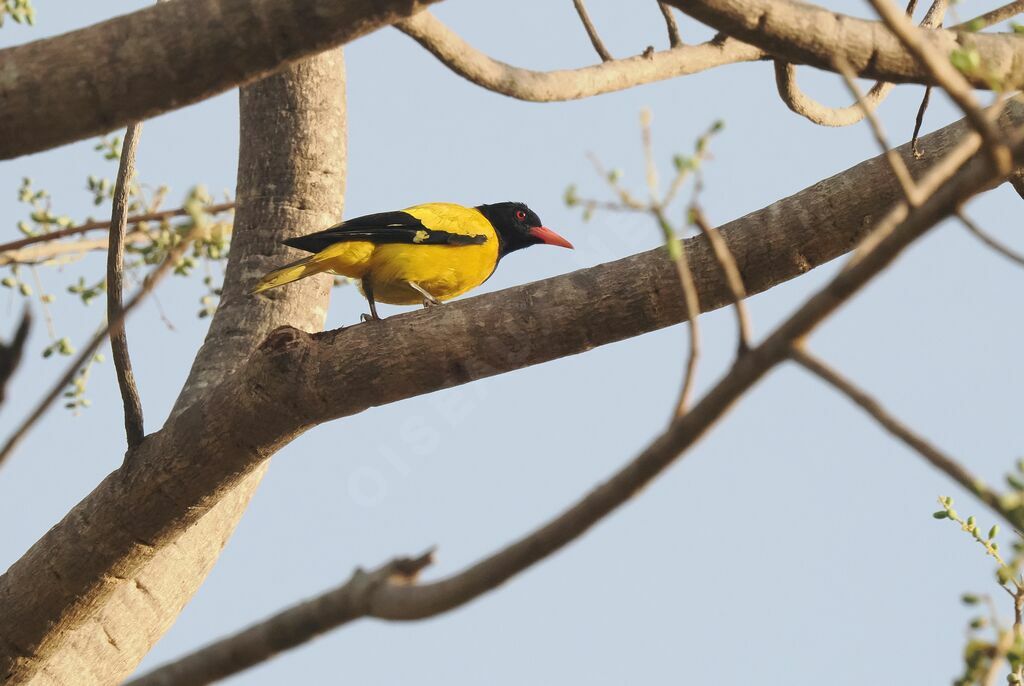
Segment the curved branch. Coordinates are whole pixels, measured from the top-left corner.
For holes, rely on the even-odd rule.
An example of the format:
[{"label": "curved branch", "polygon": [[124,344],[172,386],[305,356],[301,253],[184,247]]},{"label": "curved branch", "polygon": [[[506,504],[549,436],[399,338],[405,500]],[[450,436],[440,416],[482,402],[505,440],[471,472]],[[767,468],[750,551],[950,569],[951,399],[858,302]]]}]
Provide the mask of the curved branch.
[{"label": "curved branch", "polygon": [[779,60],[774,60],[774,67],[777,89],[782,100],[792,111],[819,125],[833,127],[843,127],[859,123],[866,114],[865,106],[873,111],[888,95],[895,85],[887,82],[876,82],[864,97],[864,107],[857,103],[844,107],[835,108],[824,105],[805,94],[798,86],[796,80],[796,68],[793,64]]},{"label": "curved branch", "polygon": [[350,41],[418,11],[439,0],[221,0],[178,0],[159,4],[76,31],[0,51],[0,160],[16,157],[113,130],[204,99],[269,74],[288,63]]},{"label": "curved branch", "polygon": [[522,69],[493,59],[470,45],[430,13],[425,11],[396,23],[396,27],[419,43],[450,69],[475,84],[492,91],[521,100],[544,102],[580,99],[703,71],[722,65],[762,59],[766,54],[761,50],[728,38],[718,39],[699,45],[678,47],[665,51],[653,53],[650,57],[639,56],[617,60],[585,68],[545,72]]},{"label": "curved branch", "polygon": [[106,277],[107,285],[107,320],[110,324],[109,332],[112,357],[122,399],[127,443],[129,450],[141,443],[145,435],[143,409],[132,367],[123,315],[123,275],[128,206],[135,169],[136,152],[142,124],[134,123],[127,128],[122,147],[118,172],[112,200],[112,212],[110,226]]},{"label": "curved branch", "polygon": [[[673,262],[662,248],[570,274],[368,324],[312,335],[285,326],[271,334],[234,373],[208,388],[132,452],[129,459],[51,529],[0,578],[0,675],[23,674],[39,669],[39,655],[55,642],[52,629],[74,618],[83,621],[109,589],[111,578],[132,578],[164,545],[178,538],[277,451],[311,426],[373,407],[566,356],[680,322],[687,316]],[[761,292],[850,250],[879,213],[899,201],[899,188],[876,182],[888,162],[881,155],[722,228],[722,236],[733,253],[749,294]],[[408,616],[485,592],[491,561],[454,595],[443,580],[409,604],[389,586],[389,601],[373,608],[380,617]],[[691,238],[686,250],[705,311],[727,305],[732,299],[705,238]],[[724,411],[730,396],[719,394],[710,407],[702,403],[673,427],[668,439],[652,448],[662,457],[643,458],[649,467],[679,448],[681,439],[693,440],[694,416]],[[955,148],[971,131],[962,121],[927,136],[936,156]],[[1024,105],[1011,100],[1000,124],[1015,127],[1024,122]],[[951,184],[977,183],[978,164],[959,165]],[[917,175],[930,168],[903,146],[899,152]],[[554,548],[516,548],[516,564]],[[240,289],[260,276],[254,265],[241,271]],[[870,258],[868,254],[842,272],[849,275]],[[550,541],[557,546],[566,532],[560,529]],[[220,419],[214,427],[207,419],[215,411]],[[753,383],[755,376],[743,376],[743,384]],[[597,509],[615,504],[603,499]],[[757,359],[756,349],[743,360]]]},{"label": "curved branch", "polygon": [[[915,56],[880,22],[854,18],[820,7],[787,0],[665,0],[685,13],[726,34],[756,46],[783,61],[809,65],[833,72],[836,54],[845,60],[859,76],[900,83],[912,82],[927,85],[940,85],[930,71],[919,64]],[[974,87],[989,90],[996,81],[1009,90],[1020,88],[1024,83],[1024,38],[1007,34],[976,34],[937,29],[914,29],[914,33],[938,52],[947,57],[957,50],[974,50],[979,56],[982,67],[965,76]]]}]

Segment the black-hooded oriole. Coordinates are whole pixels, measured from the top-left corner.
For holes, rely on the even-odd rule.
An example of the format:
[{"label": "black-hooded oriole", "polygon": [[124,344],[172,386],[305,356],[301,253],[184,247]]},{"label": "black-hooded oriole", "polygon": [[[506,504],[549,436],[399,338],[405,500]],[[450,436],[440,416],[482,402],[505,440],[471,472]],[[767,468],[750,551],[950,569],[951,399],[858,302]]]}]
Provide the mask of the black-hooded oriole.
[{"label": "black-hooded oriole", "polygon": [[326,272],[357,279],[368,302],[373,319],[378,319],[376,301],[398,305],[437,304],[460,295],[480,285],[492,274],[501,258],[514,251],[540,243],[572,248],[569,242],[543,225],[538,216],[523,203],[504,202],[469,207],[448,203],[428,203],[400,210],[357,217],[317,233],[285,240],[285,244],[314,254],[268,273],[251,292],[258,293],[313,275]]}]

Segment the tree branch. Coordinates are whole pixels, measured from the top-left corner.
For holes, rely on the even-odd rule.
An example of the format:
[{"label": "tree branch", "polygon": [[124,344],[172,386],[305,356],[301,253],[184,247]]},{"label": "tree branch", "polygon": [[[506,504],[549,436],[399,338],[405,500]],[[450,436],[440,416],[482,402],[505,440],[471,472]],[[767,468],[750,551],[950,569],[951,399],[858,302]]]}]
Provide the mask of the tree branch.
[{"label": "tree branch", "polygon": [[967,21],[950,27],[950,30],[976,32],[993,25],[1012,18],[1024,11],[1024,0],[1015,0],[1005,5]]},{"label": "tree branch", "polygon": [[[109,229],[111,222],[90,220],[80,225],[27,237],[6,243],[0,244],[0,265],[7,264],[3,259],[4,254],[21,250],[26,247],[40,243],[45,243],[102,229]],[[126,225],[134,225],[145,222],[156,221],[164,221],[175,217],[189,215],[190,209],[185,207],[177,208],[129,216],[126,220]],[[203,207],[203,211],[211,216],[234,209],[235,202],[227,202]],[[104,240],[103,249],[107,248],[107,244]]]},{"label": "tree branch", "polygon": [[1024,526],[1024,517],[1021,512],[1004,507],[998,493],[990,488],[957,461],[914,432],[879,404],[876,400],[813,354],[797,346],[791,353],[793,361],[838,391],[863,410],[891,435],[919,454],[931,464],[951,478],[984,503],[1010,525],[1017,528]]},{"label": "tree branch", "polygon": [[[97,603],[111,592],[111,576],[131,578],[165,546],[192,526],[290,440],[314,425],[372,407],[569,355],[682,321],[686,315],[674,266],[662,248],[598,267],[366,325],[311,335],[286,327],[271,334],[236,371],[183,402],[164,427],[147,438],[126,461],[0,577],[0,675],[33,674],[57,640],[53,628],[88,619]],[[749,293],[758,293],[849,250],[881,208],[895,204],[899,191],[890,184],[876,184],[885,157],[877,157],[722,228]],[[560,526],[541,547],[520,546],[500,560],[484,562],[457,583],[437,582],[408,600],[388,586],[388,598],[373,609],[379,617],[417,616],[482,593],[505,574],[563,544],[569,529]],[[648,467],[663,467],[741,392],[763,372],[761,345],[737,363],[730,386],[704,399],[640,460],[644,466],[628,477],[642,481]],[[966,164],[956,158],[952,182],[917,214],[916,232],[948,210],[947,205],[998,181],[977,158]],[[705,311],[726,305],[732,299],[705,238],[689,241],[686,250]],[[934,151],[957,151],[961,139],[977,147],[979,139],[961,122],[927,136]],[[240,304],[270,257],[234,270],[235,290],[228,299]],[[837,298],[831,293],[816,301],[814,309],[777,335],[787,339],[813,325]],[[841,271],[842,285],[856,285],[855,276],[878,266],[868,253]],[[1000,122],[1013,127],[1024,121],[1024,107],[1015,99]],[[929,169],[904,146],[900,151],[915,174]],[[587,506],[589,513],[616,505],[606,492]],[[217,356],[193,369],[193,378],[205,379]],[[891,240],[908,240],[917,234],[904,231]],[[207,419],[216,410],[220,421],[213,427]]]},{"label": "tree branch", "polygon": [[[880,22],[857,19],[816,6],[785,0],[665,0],[685,13],[726,34],[760,48],[778,59],[834,71],[834,61],[837,54],[847,61],[859,76],[898,83],[910,82],[938,86],[934,77]],[[1000,83],[1004,89],[1012,90],[1024,86],[1024,41],[1013,35],[960,33],[939,29],[914,29],[916,34],[947,58],[956,50],[975,50],[983,67],[965,76],[975,88],[990,89],[994,81]]]},{"label": "tree branch", "polygon": [[128,208],[135,169],[136,152],[142,124],[134,123],[127,128],[122,146],[118,173],[113,193],[106,276],[107,286],[107,316],[112,356],[123,404],[126,435],[129,450],[141,443],[145,435],[143,409],[132,368],[124,322],[123,301],[123,267]]},{"label": "tree branch", "polygon": [[[920,185],[932,194],[915,209],[902,202],[888,210],[865,241],[872,245],[814,294],[757,347],[743,352],[730,370],[691,411],[679,417],[637,457],[552,520],[509,545],[448,578],[423,584],[379,583],[364,593],[358,604],[332,602],[328,609],[325,597],[306,602],[305,607],[320,605],[331,612],[316,615],[316,622],[305,628],[307,638],[363,616],[392,620],[416,620],[437,615],[464,604],[493,589],[573,541],[659,476],[724,416],[731,406],[769,371],[792,354],[793,347],[892,262],[905,248],[953,211],[961,201],[998,181],[1000,172],[985,154],[977,154],[978,137],[967,137],[943,160],[928,171]],[[300,608],[293,608],[275,617],[201,651],[207,673],[226,675],[227,664],[213,664],[213,660],[229,658],[235,650],[255,656],[252,638],[289,631]],[[183,683],[194,683],[195,673],[185,673]],[[162,674],[173,674],[178,664],[161,669]],[[168,683],[153,676],[144,684]],[[196,665],[196,657],[186,657],[184,663]],[[1017,143],[1017,154],[1024,154],[1024,145]],[[341,589],[350,600],[352,587]],[[271,656],[270,651],[261,650],[264,659]]]},{"label": "tree branch", "polygon": [[493,59],[471,46],[430,13],[425,11],[396,23],[396,27],[419,43],[455,73],[484,88],[517,99],[538,102],[574,100],[625,89],[639,85],[696,73],[722,65],[763,59],[765,52],[732,39],[724,38],[693,46],[681,46],[665,51],[653,53],[650,57],[639,56],[617,60],[579,69],[544,72],[521,69]]},{"label": "tree branch", "polygon": [[675,18],[672,13],[671,8],[664,2],[659,1],[658,4],[666,24],[666,28],[669,40],[670,47],[675,48],[683,45],[680,35],[678,25]]},{"label": "tree branch", "polygon": [[614,59],[603,43],[594,25],[591,20],[587,11],[583,0],[573,0],[573,4],[580,19],[595,50],[603,62],[608,62]]},{"label": "tree branch", "polygon": [[178,0],[159,4],[76,31],[0,51],[0,159],[13,158],[116,129],[201,100],[272,73],[286,63],[350,41],[418,11],[437,0],[223,0]]}]

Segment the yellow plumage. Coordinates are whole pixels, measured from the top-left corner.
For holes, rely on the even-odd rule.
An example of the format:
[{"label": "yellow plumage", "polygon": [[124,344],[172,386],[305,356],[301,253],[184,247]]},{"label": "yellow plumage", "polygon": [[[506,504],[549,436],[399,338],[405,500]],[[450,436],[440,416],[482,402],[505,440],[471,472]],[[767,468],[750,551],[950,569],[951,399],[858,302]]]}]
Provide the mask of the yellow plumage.
[{"label": "yellow plumage", "polygon": [[417,304],[423,302],[425,296],[410,286],[409,281],[417,284],[435,298],[442,301],[456,297],[480,285],[491,275],[498,262],[499,245],[495,229],[479,210],[450,203],[430,203],[406,208],[403,212],[417,219],[428,229],[464,236],[484,236],[484,242],[464,245],[433,245],[413,243],[378,243],[356,240],[335,243],[308,257],[271,272],[264,277],[252,292],[257,293],[316,274],[325,272],[357,279],[370,288],[376,301],[399,305]]}]

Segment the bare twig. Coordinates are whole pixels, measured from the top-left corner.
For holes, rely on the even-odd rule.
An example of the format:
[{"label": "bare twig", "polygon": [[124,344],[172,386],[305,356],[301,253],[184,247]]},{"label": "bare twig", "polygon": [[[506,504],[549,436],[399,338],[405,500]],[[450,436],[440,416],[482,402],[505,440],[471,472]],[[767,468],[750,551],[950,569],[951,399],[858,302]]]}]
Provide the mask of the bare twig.
[{"label": "bare twig", "polygon": [[[858,123],[864,118],[864,108],[856,103],[846,107],[833,108],[822,104],[805,94],[799,87],[796,81],[796,68],[793,64],[780,60],[774,60],[774,66],[777,89],[781,99],[792,111],[821,126],[843,127]],[[866,106],[872,111],[882,102],[894,88],[893,84],[885,82],[876,82],[865,97]]]},{"label": "bare twig", "polygon": [[125,428],[128,448],[131,449],[141,443],[145,435],[143,410],[132,367],[123,317],[123,262],[128,209],[135,170],[136,153],[142,126],[141,121],[127,127],[122,147],[118,173],[112,198],[112,212],[108,240],[107,279],[107,315],[112,357],[123,402]]},{"label": "bare twig", "polygon": [[[109,229],[110,221],[90,221],[79,225],[47,233],[27,237],[6,243],[0,244],[0,253],[5,253],[21,249],[34,244],[53,241],[101,229]],[[189,210],[185,206],[172,209],[129,216],[126,220],[127,226],[152,221],[161,221],[189,214]],[[234,201],[211,205],[203,208],[206,213],[212,215],[232,210],[236,207]]]},{"label": "bare twig", "polygon": [[704,71],[721,65],[759,60],[766,55],[765,51],[731,38],[714,39],[698,45],[683,45],[649,55],[620,59],[589,67],[545,72],[523,69],[495,60],[468,43],[428,11],[422,11],[407,19],[395,23],[395,27],[415,40],[454,72],[481,87],[517,99],[538,102],[574,100]]},{"label": "bare twig", "polygon": [[433,562],[433,549],[415,558],[397,558],[368,572],[358,568],[346,583],[311,599],[288,608],[259,623],[212,643],[180,660],[168,664],[127,682],[123,686],[169,686],[175,684],[206,684],[222,679],[265,661],[281,652],[298,646],[316,636],[343,624],[366,615],[379,588],[387,584],[407,585],[414,583],[420,572]]},{"label": "bare twig", "polygon": [[106,339],[112,327],[121,324],[132,310],[143,301],[165,275],[179,260],[191,241],[191,235],[184,238],[168,252],[164,260],[148,274],[140,288],[129,302],[122,308],[120,319],[108,321],[70,364],[62,375],[24,420],[17,427],[0,449],[0,468],[4,464],[21,441],[44,414],[73,378],[78,371],[89,359]]},{"label": "bare twig", "polygon": [[955,214],[958,218],[969,231],[984,243],[998,253],[1020,266],[1024,266],[1024,255],[1017,252],[1002,243],[983,230],[964,213],[962,209],[958,209]]},{"label": "bare twig", "polygon": [[678,25],[670,7],[666,3],[658,1],[658,4],[665,21],[670,45],[673,48],[683,45],[679,31]]},{"label": "bare twig", "polygon": [[920,159],[924,154],[919,145],[919,137],[923,125],[924,117],[930,102],[930,98],[932,90],[932,86],[926,86],[915,120],[911,143],[912,152],[916,158]]},{"label": "bare twig", "polygon": [[746,292],[741,273],[731,251],[716,228],[710,225],[699,206],[693,204],[690,209],[690,216],[693,222],[708,240],[717,261],[724,275],[734,302],[733,303],[737,318],[739,345],[740,355],[750,349],[751,339],[749,317],[745,304]]},{"label": "bare twig", "polygon": [[949,30],[974,32],[980,31],[993,25],[1012,18],[1024,11],[1024,0],[1015,0],[1003,6],[969,20],[956,25],[951,26]]},{"label": "bare twig", "polygon": [[1005,176],[1011,169],[1011,156],[1008,148],[994,123],[979,105],[967,80],[952,64],[946,55],[924,39],[920,31],[888,0],[869,0],[886,25],[936,82],[944,88],[984,140],[986,151],[996,168]]},{"label": "bare twig", "polygon": [[[693,275],[688,262],[685,250],[685,242],[681,240],[675,240],[679,250],[674,255],[674,260],[683,291],[686,308],[689,345],[687,359],[685,364],[684,379],[676,405],[675,416],[677,418],[685,414],[689,407],[696,376],[696,369],[700,354],[700,335],[698,322],[700,310],[699,299]],[[670,247],[670,253],[674,252]]]},{"label": "bare twig", "polygon": [[901,156],[890,146],[880,122],[869,106],[864,95],[855,81],[855,76],[847,62],[837,55],[836,68],[867,119],[873,134],[880,148],[885,155],[890,167],[899,183],[905,197],[911,206],[916,206],[921,201],[914,180]]},{"label": "bare twig", "polygon": [[24,346],[31,327],[31,312],[26,308],[20,322],[10,343],[0,343],[0,403],[3,403],[6,397],[6,386],[20,362]]},{"label": "bare twig", "polygon": [[607,49],[604,45],[598,33],[589,16],[585,6],[583,0],[573,0],[575,8],[593,46],[603,62],[610,62],[614,59]]},{"label": "bare twig", "polygon": [[998,493],[989,487],[957,461],[914,432],[879,404],[876,400],[813,354],[801,347],[794,346],[791,355],[793,361],[834,388],[863,410],[890,434],[916,452],[979,499],[1012,526],[1019,527],[1024,523],[1024,517],[1003,505]]}]

